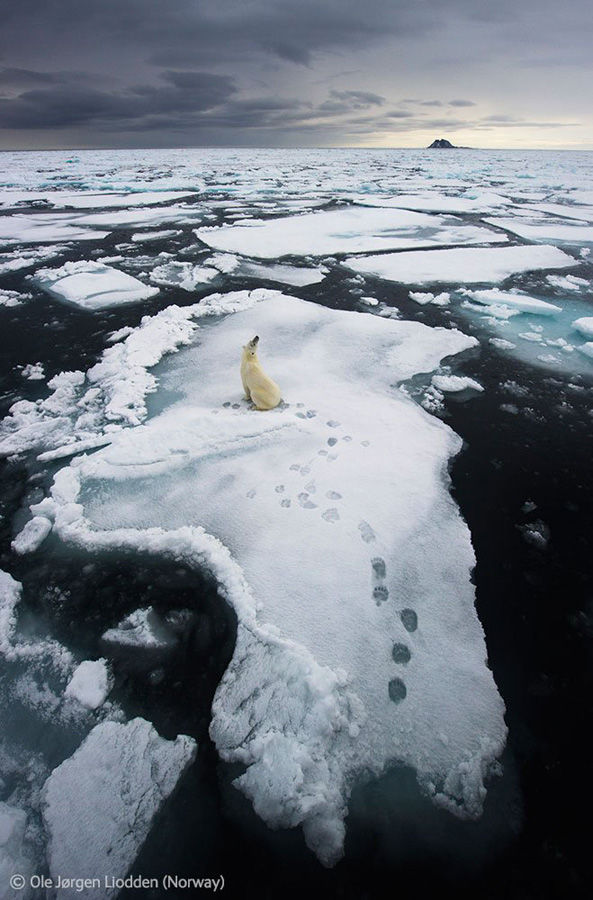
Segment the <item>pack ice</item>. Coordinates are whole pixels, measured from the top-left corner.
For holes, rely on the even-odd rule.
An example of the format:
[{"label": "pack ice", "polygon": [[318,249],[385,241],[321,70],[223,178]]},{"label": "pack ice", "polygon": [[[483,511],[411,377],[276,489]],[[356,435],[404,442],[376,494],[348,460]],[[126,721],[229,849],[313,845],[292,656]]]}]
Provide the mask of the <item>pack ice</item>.
[{"label": "pack ice", "polygon": [[[447,465],[462,443],[455,432],[415,404],[397,385],[417,373],[434,371],[442,359],[476,345],[476,340],[458,331],[360,313],[334,310],[262,290],[210,297],[209,311],[234,312],[223,319],[202,319],[191,345],[160,366],[161,387],[176,400],[144,423],[116,434],[111,446],[75,460],[56,475],[51,497],[35,511],[53,516],[60,536],[86,548],[136,548],[209,569],[239,618],[235,653],[215,695],[211,733],[222,758],[245,766],[235,783],[252,801],[256,811],[272,828],[302,825],[307,842],[325,865],[333,865],[343,852],[348,796],[361,773],[379,775],[395,760],[414,767],[420,787],[438,804],[463,817],[479,817],[486,792],[485,781],[505,743],[504,707],[488,667],[483,633],[476,614],[470,574],[475,561],[469,531],[450,495]],[[284,403],[271,412],[256,412],[243,400],[239,372],[241,346],[259,334],[263,367],[281,387]]]},{"label": "pack ice", "polygon": [[44,819],[49,838],[48,859],[50,874],[55,878],[69,879],[97,877],[103,882],[100,888],[90,887],[81,891],[76,886],[61,888],[57,894],[67,900],[74,897],[103,898],[117,894],[118,890],[103,886],[104,877],[122,878],[128,872],[148,834],[153,819],[176,786],[180,777],[195,756],[196,746],[192,738],[180,734],[173,742],[161,738],[149,722],[137,718],[125,724],[109,721],[96,725],[77,751],[52,772],[44,787]]}]

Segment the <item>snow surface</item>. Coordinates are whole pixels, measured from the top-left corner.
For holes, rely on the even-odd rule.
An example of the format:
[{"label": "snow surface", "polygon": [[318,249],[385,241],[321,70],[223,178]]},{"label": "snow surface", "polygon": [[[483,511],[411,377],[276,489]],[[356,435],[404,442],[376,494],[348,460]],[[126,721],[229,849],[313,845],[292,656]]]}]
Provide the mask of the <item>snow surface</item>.
[{"label": "snow surface", "polygon": [[105,659],[87,660],[80,663],[75,670],[64,692],[65,696],[73,698],[89,710],[95,710],[103,704],[112,686],[112,678]]},{"label": "snow surface", "polygon": [[408,284],[424,284],[434,282],[463,283],[484,283],[501,281],[514,273],[543,269],[563,268],[579,264],[574,259],[554,246],[512,246],[503,248],[458,248],[429,251],[417,251],[348,258],[343,263],[354,271]]},{"label": "snow surface", "polygon": [[458,244],[506,241],[506,236],[483,227],[462,224],[460,220],[397,209],[372,209],[360,207],[351,207],[337,210],[316,212],[265,221],[254,221],[250,224],[202,228],[194,230],[197,237],[209,246],[222,251],[263,258],[273,258],[288,255],[308,255],[319,256],[324,254],[360,252],[417,247],[429,247],[441,244]]},{"label": "snow surface", "polygon": [[94,311],[150,298],[158,293],[158,288],[145,285],[134,277],[101,263],[89,261],[66,262],[59,269],[39,269],[34,276],[35,283],[52,296],[88,311]]},{"label": "snow surface", "polygon": [[[115,434],[112,446],[74,461],[57,474],[51,496],[34,510],[54,517],[59,535],[86,548],[132,547],[210,569],[239,618],[235,653],[214,700],[211,733],[222,758],[246,766],[236,783],[270,827],[303,826],[307,842],[325,864],[332,865],[342,853],[347,802],[353,782],[364,773],[380,774],[396,759],[415,768],[420,785],[433,800],[460,816],[479,816],[485,795],[484,781],[505,743],[504,707],[486,664],[483,633],[476,615],[470,574],[474,561],[469,532],[449,494],[447,464],[462,442],[446,425],[426,413],[394,386],[418,373],[433,371],[444,358],[477,344],[463,333],[368,314],[339,311],[265,291],[210,297],[210,311],[235,312],[212,326],[204,319],[192,346],[160,373],[163,387],[181,398],[141,426]],[[285,404],[268,413],[253,412],[241,401],[240,346],[255,333],[261,336],[260,359],[282,390]]]},{"label": "snow surface", "polygon": [[[195,757],[196,745],[193,739],[182,734],[173,741],[162,739],[149,722],[138,718],[124,724],[109,721],[97,725],[74,754],[51,773],[44,788],[44,821],[49,836],[48,859],[50,874],[54,878],[123,877],[128,872],[148,834],[153,820]],[[75,897],[102,898],[116,895],[117,890],[106,888],[87,888],[80,892],[74,887],[60,890],[59,896],[68,900]]]}]

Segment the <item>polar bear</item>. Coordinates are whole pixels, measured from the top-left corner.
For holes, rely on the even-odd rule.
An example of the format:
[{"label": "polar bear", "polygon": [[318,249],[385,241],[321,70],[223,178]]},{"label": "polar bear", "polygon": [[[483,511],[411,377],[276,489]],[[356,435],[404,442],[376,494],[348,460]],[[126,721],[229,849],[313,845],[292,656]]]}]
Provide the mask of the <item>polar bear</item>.
[{"label": "polar bear", "polygon": [[267,410],[275,408],[281,401],[281,393],[277,384],[264,373],[257,356],[257,346],[260,338],[256,335],[243,349],[240,371],[246,399],[251,399],[257,410]]}]

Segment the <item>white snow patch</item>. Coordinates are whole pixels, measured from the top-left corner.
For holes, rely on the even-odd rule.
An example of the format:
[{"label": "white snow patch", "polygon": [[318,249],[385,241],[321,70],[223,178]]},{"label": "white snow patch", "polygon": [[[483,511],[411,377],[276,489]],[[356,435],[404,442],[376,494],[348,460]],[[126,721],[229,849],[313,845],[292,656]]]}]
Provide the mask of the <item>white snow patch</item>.
[{"label": "white snow patch", "polygon": [[420,305],[429,305],[444,306],[449,305],[450,299],[450,294],[446,292],[443,292],[436,295],[430,292],[409,292],[409,298],[411,299]]},{"label": "white snow patch", "polygon": [[96,725],[75,753],[52,772],[44,787],[44,821],[49,836],[48,861],[51,877],[87,878],[91,875],[101,879],[102,887],[79,892],[75,886],[60,891],[60,896],[66,900],[78,897],[99,898],[114,896],[119,890],[103,887],[105,877],[121,878],[126,875],[150,831],[152,821],[174,789],[196,754],[195,740],[181,734],[173,741],[162,739],[148,721],[138,718],[124,724],[109,721]]}]

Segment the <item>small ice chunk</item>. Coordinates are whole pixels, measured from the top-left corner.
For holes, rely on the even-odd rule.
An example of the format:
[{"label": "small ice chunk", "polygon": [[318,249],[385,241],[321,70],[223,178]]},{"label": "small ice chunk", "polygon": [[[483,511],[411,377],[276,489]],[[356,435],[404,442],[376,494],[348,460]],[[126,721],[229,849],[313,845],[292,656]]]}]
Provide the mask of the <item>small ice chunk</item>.
[{"label": "small ice chunk", "polygon": [[501,306],[522,312],[545,316],[553,315],[562,312],[562,308],[554,304],[516,292],[508,292],[495,289],[490,290],[468,291],[463,292],[475,302],[492,307]]},{"label": "small ice chunk", "polygon": [[195,265],[189,262],[170,262],[154,269],[150,275],[150,280],[159,285],[177,287],[189,292],[193,291],[198,285],[207,284],[219,275],[219,270],[208,266]]},{"label": "small ice chunk", "polygon": [[585,279],[570,275],[566,276],[552,275],[548,275],[547,280],[549,284],[560,289],[565,290],[579,291],[583,288],[588,286],[589,282]]},{"label": "small ice chunk", "polygon": [[359,296],[358,301],[368,306],[376,306],[380,303],[376,298],[368,296]]},{"label": "small ice chunk", "polygon": [[164,648],[174,646],[177,642],[176,637],[152,607],[139,609],[128,615],[114,628],[108,629],[102,636],[102,640],[109,644],[149,648]]},{"label": "small ice chunk", "polygon": [[182,234],[182,232],[178,230],[162,230],[160,231],[144,232],[133,234],[131,240],[136,243],[139,243],[158,240],[162,240],[178,236]]},{"label": "small ice chunk", "polygon": [[445,306],[449,304],[450,300],[450,294],[446,292],[442,292],[435,296],[432,292],[409,292],[409,297],[420,305],[425,305],[429,304],[439,306]]},{"label": "small ice chunk", "polygon": [[81,662],[74,672],[64,692],[64,696],[76,699],[89,710],[94,710],[103,704],[112,686],[112,678],[105,659],[102,658],[94,661],[88,660]]},{"label": "small ice chunk", "polygon": [[[108,721],[97,725],[74,754],[50,773],[43,790],[43,815],[48,837],[48,863],[52,878],[87,878],[91,875],[100,879],[101,888],[87,889],[84,896],[98,900],[116,895],[120,889],[105,887],[106,877],[116,879],[125,876],[134,862],[150,830],[153,820],[196,755],[196,742],[188,736],[180,735],[173,741],[162,738],[148,721],[138,718],[124,724]],[[81,896],[75,885],[60,891],[60,897],[67,900]]]},{"label": "small ice chunk", "polygon": [[34,364],[28,364],[22,369],[21,376],[29,380],[44,380],[44,367],[42,362],[38,362]]},{"label": "small ice chunk", "polygon": [[23,528],[13,540],[11,544],[12,549],[19,555],[34,552],[44,541],[52,529],[52,524],[50,520],[43,516],[35,516],[27,522]]},{"label": "small ice chunk", "polygon": [[484,390],[483,386],[473,379],[466,376],[444,375],[436,375],[432,377],[432,384],[439,390],[445,392],[460,392],[468,389],[480,392]]},{"label": "small ice chunk", "polygon": [[550,534],[548,526],[542,520],[537,520],[531,523],[517,526],[523,537],[526,541],[539,549],[544,549],[547,545],[549,540]]},{"label": "small ice chunk", "polygon": [[593,317],[583,317],[576,320],[572,322],[572,327],[581,333],[583,336],[593,338]]}]

